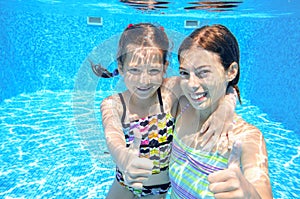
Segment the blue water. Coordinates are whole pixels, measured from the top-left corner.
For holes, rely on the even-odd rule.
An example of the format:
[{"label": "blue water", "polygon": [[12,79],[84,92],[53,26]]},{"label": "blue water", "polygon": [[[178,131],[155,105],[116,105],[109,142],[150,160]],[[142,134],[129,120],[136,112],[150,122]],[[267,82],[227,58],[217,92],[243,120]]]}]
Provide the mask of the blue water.
[{"label": "blue water", "polygon": [[[176,50],[182,38],[193,30],[183,28],[183,20],[188,19],[197,19],[202,24],[223,23],[233,31],[240,43],[242,75],[240,85],[243,100],[243,104],[237,107],[237,111],[244,119],[258,127],[264,134],[268,148],[269,166],[274,198],[296,198],[300,195],[299,180],[300,151],[299,108],[299,77],[300,53],[298,48],[300,23],[296,1],[281,1],[285,6],[275,0],[266,10],[266,5],[259,2],[244,2],[235,12],[222,14],[202,12],[198,13],[188,12],[182,15],[178,2],[170,5],[173,9],[167,10],[162,14],[158,12],[150,13],[139,13],[113,0],[110,4],[91,1],[87,3],[74,3],[70,0],[66,2],[54,1],[14,1],[8,2],[0,1],[0,65],[1,69],[0,78],[0,147],[0,198],[104,198],[114,178],[114,165],[107,151],[103,135],[99,110],[99,104],[104,97],[123,89],[121,79],[100,80],[93,75],[89,67],[87,59],[93,59],[112,69],[115,65],[115,54],[118,37],[127,24],[147,21],[162,24],[174,43],[173,54],[170,59],[169,75],[177,75]],[[86,16],[100,15],[105,19],[102,27],[86,25]]]},{"label": "blue water", "polygon": [[[0,144],[1,148],[0,181],[0,197],[22,198],[104,198],[114,178],[114,166],[107,151],[100,124],[99,103],[104,97],[112,93],[110,92],[84,93],[75,93],[71,90],[55,91],[45,91],[28,94],[23,94],[4,101],[0,106],[1,118],[0,130],[2,136]],[[299,182],[300,174],[296,168],[300,163],[300,142],[299,136],[288,130],[284,129],[280,123],[272,122],[265,113],[261,112],[259,108],[252,105],[247,100],[243,99],[243,106],[237,106],[237,113],[261,129],[265,136],[269,153],[269,159],[270,175],[272,182],[274,198],[296,198],[299,193]]]},{"label": "blue water", "polygon": [[[85,146],[77,130],[72,109],[72,91],[67,91],[55,92],[49,91],[45,91],[27,95],[22,95],[5,101],[1,106],[1,141],[0,191],[0,198],[23,198],[85,198],[89,197],[96,198],[103,198],[104,193],[109,187],[113,178],[113,165],[109,155],[103,153],[107,149],[103,149],[105,145],[103,137],[97,138],[99,146],[98,151],[101,158],[95,156],[92,159],[88,150]],[[87,131],[92,129],[86,126]]]}]

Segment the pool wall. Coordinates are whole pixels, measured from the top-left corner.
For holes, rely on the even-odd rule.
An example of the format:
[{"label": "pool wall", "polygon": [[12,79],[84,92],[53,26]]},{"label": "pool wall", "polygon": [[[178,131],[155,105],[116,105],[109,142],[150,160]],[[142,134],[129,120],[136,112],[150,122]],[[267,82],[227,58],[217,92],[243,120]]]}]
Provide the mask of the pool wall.
[{"label": "pool wall", "polygon": [[[0,57],[0,65],[1,69],[0,76],[0,102],[23,93],[29,93],[41,90],[72,90],[79,70],[86,58],[92,51],[96,47],[114,35],[118,35],[129,23],[137,23],[142,21],[157,22],[167,29],[179,32],[185,36],[193,30],[184,28],[183,21],[192,18],[180,17],[162,17],[126,15],[111,15],[107,13],[98,14],[103,17],[103,26],[89,26],[86,22],[86,15],[74,16],[67,14],[48,14],[41,12],[14,11],[0,8]],[[195,18],[202,24],[222,23],[231,29],[239,41],[241,49],[241,68],[242,72],[240,86],[243,98],[250,100],[252,104],[261,108],[274,121],[282,122],[285,127],[300,133],[298,122],[300,118],[299,100],[300,96],[300,51],[298,46],[299,42],[300,20],[296,17],[283,16],[270,18],[216,18],[212,19],[202,18]],[[110,84],[107,80],[100,80],[97,89],[108,90],[114,89],[114,85]],[[171,66],[176,70],[176,66]]]}]

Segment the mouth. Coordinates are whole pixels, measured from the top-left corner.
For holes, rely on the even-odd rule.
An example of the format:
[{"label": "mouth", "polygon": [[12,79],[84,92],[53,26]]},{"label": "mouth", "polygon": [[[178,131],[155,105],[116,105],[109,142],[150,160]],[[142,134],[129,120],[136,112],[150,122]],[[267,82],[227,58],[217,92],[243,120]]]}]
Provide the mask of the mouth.
[{"label": "mouth", "polygon": [[139,87],[136,89],[143,92],[148,91],[152,88],[150,87]]},{"label": "mouth", "polygon": [[195,93],[190,95],[190,96],[192,100],[197,102],[201,102],[205,100],[208,94],[208,92],[204,92],[200,93]]}]

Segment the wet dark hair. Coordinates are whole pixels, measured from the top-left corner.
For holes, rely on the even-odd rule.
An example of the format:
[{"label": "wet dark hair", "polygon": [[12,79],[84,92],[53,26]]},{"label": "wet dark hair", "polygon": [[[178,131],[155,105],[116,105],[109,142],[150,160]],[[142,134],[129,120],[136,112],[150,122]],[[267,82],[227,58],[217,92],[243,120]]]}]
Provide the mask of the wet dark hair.
[{"label": "wet dark hair", "polygon": [[[163,64],[166,64],[169,50],[169,41],[163,27],[159,26],[149,23],[141,23],[137,24],[129,24],[123,32],[119,40],[119,47],[118,45],[117,59],[118,65],[122,71],[124,62],[128,53],[135,51],[137,47],[155,47],[161,51],[163,60]],[[94,64],[90,61],[93,72],[98,76],[104,78],[108,78],[113,77],[119,74],[118,68],[111,72],[110,72],[99,64]]]},{"label": "wet dark hair", "polygon": [[103,67],[99,64],[95,64],[91,61],[89,59],[89,61],[91,65],[91,67],[94,73],[99,77],[106,78],[110,78],[118,75],[119,73],[118,69],[116,69],[112,72],[110,72],[105,68]]},{"label": "wet dark hair", "polygon": [[[213,52],[219,55],[221,63],[226,71],[232,63],[235,62],[240,66],[239,62],[240,60],[240,55],[238,43],[234,35],[230,31],[229,29],[224,26],[219,24],[209,26],[207,25],[193,31],[188,37],[184,39],[178,51],[178,56],[179,64],[181,61],[181,56],[182,51],[190,49],[194,47],[199,47],[206,50]],[[241,103],[240,93],[239,89],[237,85],[239,80],[240,74],[240,67],[238,67],[238,72],[236,76],[233,80],[229,82],[228,86],[234,87],[238,95],[239,102]]]},{"label": "wet dark hair", "polygon": [[141,23],[137,24],[129,24],[128,26],[123,32],[120,38],[119,42],[119,46],[117,56],[118,65],[123,67],[125,59],[127,54],[132,52],[138,47],[154,47],[158,49],[162,52],[163,58],[163,64],[166,64],[169,48],[169,41],[167,36],[165,32],[164,31],[163,27],[154,25],[150,23]]}]

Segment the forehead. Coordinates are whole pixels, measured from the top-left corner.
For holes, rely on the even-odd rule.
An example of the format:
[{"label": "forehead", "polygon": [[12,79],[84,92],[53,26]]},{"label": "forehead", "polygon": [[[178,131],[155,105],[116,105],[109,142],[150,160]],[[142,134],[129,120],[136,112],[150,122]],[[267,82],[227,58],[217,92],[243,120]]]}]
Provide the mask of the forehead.
[{"label": "forehead", "polygon": [[202,48],[195,48],[197,47],[182,51],[181,55],[180,53],[181,59],[181,64],[180,62],[181,67],[185,68],[188,67],[209,66],[215,66],[221,64],[220,60],[219,55],[213,52],[206,50]]},{"label": "forehead", "polygon": [[152,47],[138,47],[126,54],[125,61],[125,65],[135,67],[133,66],[148,65],[157,65],[161,66],[163,62],[163,55],[162,51],[158,48]]}]

